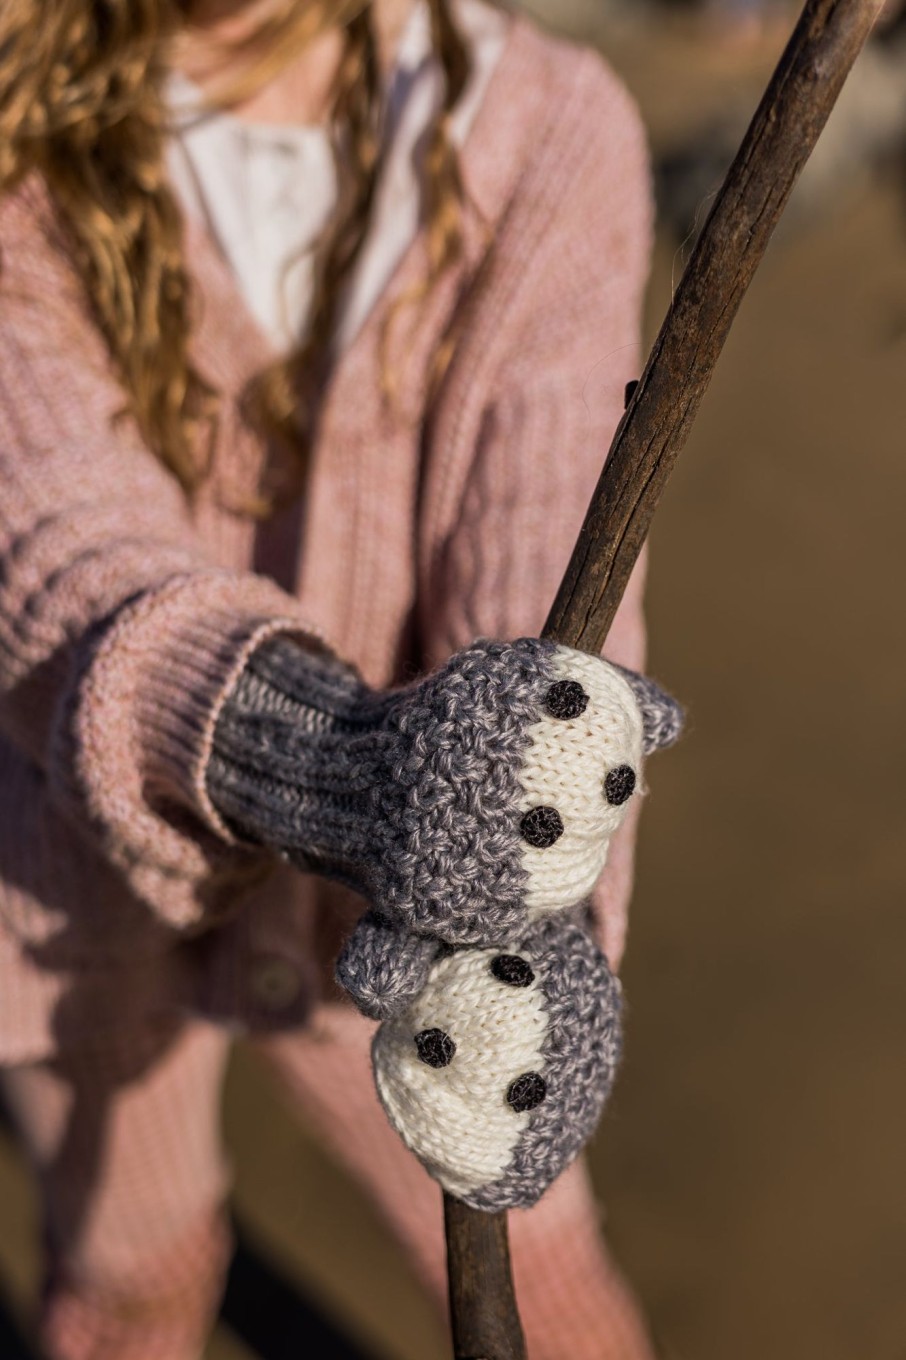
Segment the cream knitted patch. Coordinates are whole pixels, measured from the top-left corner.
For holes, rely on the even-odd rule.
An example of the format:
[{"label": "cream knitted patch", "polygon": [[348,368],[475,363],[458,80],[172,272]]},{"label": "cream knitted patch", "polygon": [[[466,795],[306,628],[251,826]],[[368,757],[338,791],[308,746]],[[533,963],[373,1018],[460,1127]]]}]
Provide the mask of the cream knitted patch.
[{"label": "cream knitted patch", "polygon": [[[610,838],[625,817],[632,795],[626,793],[627,783],[641,786],[642,719],[632,689],[618,671],[593,656],[563,646],[557,648],[552,663],[559,682],[576,682],[588,699],[578,716],[558,717],[546,714],[532,726],[520,778],[523,794],[519,806],[523,815],[534,809],[555,809],[563,831],[548,815],[547,824],[555,827],[550,844],[523,844],[522,859],[530,878],[525,897],[530,921],[548,912],[571,908],[590,892],[605,863]],[[611,794],[624,801],[609,802],[604,782],[611,773]]]},{"label": "cream knitted patch", "polygon": [[514,1109],[507,1098],[518,1078],[543,1073],[542,1046],[548,1025],[541,979],[535,974],[528,985],[509,985],[495,977],[491,967],[502,951],[464,949],[435,962],[423,992],[403,1015],[380,1026],[373,1045],[374,1070],[379,1097],[394,1128],[445,1189],[460,1197],[498,1179],[508,1166],[531,1114]]}]

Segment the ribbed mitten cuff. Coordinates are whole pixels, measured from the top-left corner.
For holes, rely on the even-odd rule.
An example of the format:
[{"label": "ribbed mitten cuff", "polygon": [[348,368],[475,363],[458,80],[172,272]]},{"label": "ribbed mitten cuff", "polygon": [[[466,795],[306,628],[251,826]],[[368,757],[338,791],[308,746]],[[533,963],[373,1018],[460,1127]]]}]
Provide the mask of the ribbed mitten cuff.
[{"label": "ribbed mitten cuff", "polygon": [[239,836],[278,849],[303,868],[335,877],[364,890],[368,880],[369,841],[373,838],[373,797],[381,776],[381,729],[390,701],[366,687],[351,668],[332,657],[307,651],[294,639],[276,635],[254,652],[218,719],[206,777],[209,796],[223,818]]}]

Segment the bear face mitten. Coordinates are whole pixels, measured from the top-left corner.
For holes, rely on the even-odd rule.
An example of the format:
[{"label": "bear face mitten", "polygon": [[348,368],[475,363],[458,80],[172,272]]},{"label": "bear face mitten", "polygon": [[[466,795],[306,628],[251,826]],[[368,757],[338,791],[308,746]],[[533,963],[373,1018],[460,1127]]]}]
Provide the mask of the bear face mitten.
[{"label": "bear face mitten", "polygon": [[291,638],[278,635],[255,651],[218,718],[206,777],[209,794],[217,810],[242,837],[276,848],[300,867],[345,881],[369,898],[387,922],[452,945],[494,945],[515,936],[549,912],[569,911],[586,897],[603,867],[610,839],[639,790],[642,753],[676,739],[682,719],[678,705],[651,682],[597,658],[543,640],[474,643],[417,684],[389,694],[369,689],[350,668],[333,658],[306,650]]},{"label": "bear face mitten", "polygon": [[531,926],[502,949],[437,947],[409,1001],[378,1028],[371,1051],[378,1095],[392,1125],[443,1188],[476,1209],[495,1210],[532,1205],[580,1150],[596,1125],[614,1078],[620,1051],[620,988],[586,929],[560,913]]}]

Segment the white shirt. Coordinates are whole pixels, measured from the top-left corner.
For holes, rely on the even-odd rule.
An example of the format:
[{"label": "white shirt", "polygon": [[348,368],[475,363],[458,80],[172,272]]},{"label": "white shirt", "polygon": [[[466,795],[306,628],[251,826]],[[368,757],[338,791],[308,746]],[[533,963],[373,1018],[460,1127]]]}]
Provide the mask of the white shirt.
[{"label": "white shirt", "polygon": [[[187,215],[201,221],[218,245],[256,319],[277,348],[284,351],[304,333],[311,304],[315,251],[337,203],[337,174],[329,132],[324,125],[271,125],[244,121],[224,109],[206,110],[200,90],[182,74],[173,72],[167,91],[174,124],[167,155],[171,180]],[[443,77],[431,50],[429,13],[424,0],[418,0],[403,31],[387,97],[385,159],[367,236],[358,259],[338,327],[337,345],[344,348],[355,337],[416,233],[422,206],[416,164],[417,145],[440,103]],[[472,51],[472,78],[452,116],[450,130],[455,146],[463,146],[505,42],[506,14],[481,0],[457,0],[456,17]]]}]

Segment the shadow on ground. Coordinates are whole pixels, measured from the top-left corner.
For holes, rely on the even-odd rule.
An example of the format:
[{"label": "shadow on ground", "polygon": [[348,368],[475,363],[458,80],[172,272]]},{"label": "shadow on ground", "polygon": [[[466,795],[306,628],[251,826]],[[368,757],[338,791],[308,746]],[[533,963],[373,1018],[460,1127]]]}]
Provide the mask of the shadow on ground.
[{"label": "shadow on ground", "polygon": [[[18,1327],[8,1306],[4,1294],[0,1291],[0,1355],[5,1360],[37,1360],[35,1353],[30,1349]],[[337,1352],[338,1357],[343,1353]]]},{"label": "shadow on ground", "polygon": [[[278,1267],[262,1253],[241,1226],[236,1225],[237,1249],[231,1266],[226,1293],[221,1311],[221,1323],[248,1348],[258,1360],[296,1360],[303,1355],[310,1360],[374,1360],[374,1356],[338,1330]],[[0,1344],[0,1354],[6,1359],[6,1350]],[[9,1360],[21,1360],[14,1352]]]}]

